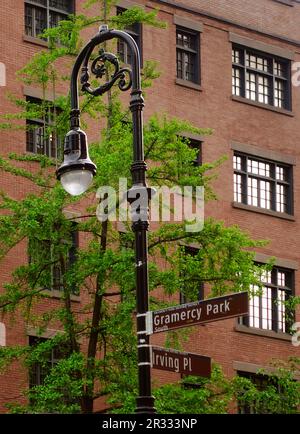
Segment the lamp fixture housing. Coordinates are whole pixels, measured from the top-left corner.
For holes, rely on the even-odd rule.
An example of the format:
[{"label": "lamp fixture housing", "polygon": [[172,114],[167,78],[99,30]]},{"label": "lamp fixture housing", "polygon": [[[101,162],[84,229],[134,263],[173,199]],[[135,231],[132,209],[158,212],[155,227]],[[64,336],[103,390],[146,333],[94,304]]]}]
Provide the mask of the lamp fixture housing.
[{"label": "lamp fixture housing", "polygon": [[87,137],[85,132],[78,127],[73,127],[67,134],[65,137],[64,148],[64,160],[60,167],[56,171],[57,178],[61,181],[63,188],[69,193],[74,196],[81,194],[87,190],[91,183],[94,175],[96,174],[96,165],[91,160],[89,156],[88,150]]}]

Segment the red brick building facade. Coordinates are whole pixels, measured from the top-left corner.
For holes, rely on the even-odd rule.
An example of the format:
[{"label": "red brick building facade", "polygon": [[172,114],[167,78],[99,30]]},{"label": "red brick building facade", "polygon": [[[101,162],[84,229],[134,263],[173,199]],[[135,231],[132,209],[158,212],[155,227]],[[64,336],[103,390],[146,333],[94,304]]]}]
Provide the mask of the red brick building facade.
[{"label": "red brick building facade", "polygon": [[[240,372],[255,373],[261,367],[267,366],[271,358],[284,359],[292,355],[300,355],[300,348],[292,345],[291,336],[286,333],[283,310],[278,306],[274,311],[273,295],[281,301],[289,291],[300,296],[300,231],[299,222],[300,206],[299,195],[300,189],[299,152],[297,148],[300,141],[300,2],[295,0],[189,0],[181,1],[159,0],[120,0],[119,5],[125,8],[137,3],[148,10],[159,9],[159,17],[168,24],[167,30],[142,27],[140,42],[144,59],[159,61],[161,76],[147,94],[146,117],[155,112],[166,113],[189,121],[197,127],[214,129],[210,137],[191,137],[201,143],[203,161],[212,161],[224,155],[229,158],[221,165],[214,187],[219,199],[206,205],[205,214],[225,221],[226,225],[236,224],[256,238],[270,240],[269,244],[256,253],[257,262],[265,263],[270,257],[276,256],[274,272],[268,278],[263,296],[252,302],[249,322],[244,325],[232,319],[195,327],[185,350],[209,356],[223,367],[225,374],[230,376]],[[1,6],[0,69],[0,114],[15,112],[16,108],[5,96],[7,92],[14,92],[19,96],[39,97],[35,87],[21,85],[15,78],[16,72],[45,44],[35,37],[31,8],[39,9],[43,1],[5,0]],[[21,371],[12,366],[8,373],[0,377],[0,405],[19,397],[19,391],[28,380]],[[16,319],[14,323],[6,322],[0,329],[0,345],[22,344],[27,343],[29,331],[24,329],[24,324]],[[1,132],[1,153],[26,151],[25,132]],[[21,260],[25,260],[24,246],[19,246],[17,252],[12,252],[0,268],[0,284],[9,278],[10,272]],[[29,186],[15,183],[14,177],[0,172],[0,189],[11,193],[16,198],[21,197]],[[154,371],[155,379],[176,379],[179,375]],[[84,1],[76,0],[75,11],[80,11]],[[152,342],[162,344],[163,336],[158,336]],[[296,311],[296,321],[300,321],[300,311]],[[72,2],[60,2],[62,8]]]}]

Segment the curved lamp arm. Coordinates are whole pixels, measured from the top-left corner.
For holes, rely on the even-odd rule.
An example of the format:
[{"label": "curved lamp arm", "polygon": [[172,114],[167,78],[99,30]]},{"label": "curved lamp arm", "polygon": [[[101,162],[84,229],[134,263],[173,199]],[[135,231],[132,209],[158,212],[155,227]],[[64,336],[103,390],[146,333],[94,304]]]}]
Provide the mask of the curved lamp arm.
[{"label": "curved lamp arm", "polygon": [[[64,180],[71,179],[72,183],[79,179],[79,175],[87,177],[86,170],[90,172],[89,180],[91,181],[96,172],[96,167],[89,158],[88,151],[86,134],[80,129],[80,115],[78,89],[78,82],[80,69],[81,67],[81,76],[80,78],[83,91],[93,95],[101,95],[107,92],[117,81],[120,90],[125,91],[131,88],[130,108],[132,112],[133,124],[133,133],[134,141],[133,146],[134,160],[141,163],[144,159],[143,144],[143,129],[141,112],[144,106],[141,87],[140,60],[139,50],[135,41],[128,33],[118,30],[109,30],[106,25],[100,27],[99,33],[92,38],[82,50],[79,54],[72,69],[70,89],[71,103],[70,123],[71,129],[65,138],[64,151],[64,161],[57,171],[57,178],[61,180],[64,187],[72,194],[80,194],[87,189],[86,185],[81,188],[75,188],[73,193],[68,188],[68,183],[64,184]],[[122,39],[130,48],[132,56],[132,69],[126,68],[120,68],[118,60],[115,55],[100,50],[99,56],[94,59],[91,66],[91,72],[98,78],[102,78],[106,71],[105,62],[111,63],[114,67],[114,71],[109,81],[94,89],[90,85],[89,61],[95,47],[104,42],[115,38]],[[145,182],[142,182],[142,173],[140,177],[136,172],[137,177],[134,180],[145,186]],[[68,172],[77,170],[77,179]],[[143,162],[142,172],[146,170],[146,166]]]}]

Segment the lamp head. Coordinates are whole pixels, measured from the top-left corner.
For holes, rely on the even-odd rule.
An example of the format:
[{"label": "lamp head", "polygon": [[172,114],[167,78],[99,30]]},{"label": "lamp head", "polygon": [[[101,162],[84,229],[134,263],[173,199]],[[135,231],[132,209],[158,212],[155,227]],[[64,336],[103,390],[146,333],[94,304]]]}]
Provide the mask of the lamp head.
[{"label": "lamp head", "polygon": [[92,182],[93,177],[96,173],[96,165],[89,159],[87,139],[86,133],[78,127],[75,127],[69,131],[65,137],[64,148],[64,160],[60,167],[56,170],[56,177],[60,180],[63,187],[68,193],[74,196],[79,195],[86,191]]}]

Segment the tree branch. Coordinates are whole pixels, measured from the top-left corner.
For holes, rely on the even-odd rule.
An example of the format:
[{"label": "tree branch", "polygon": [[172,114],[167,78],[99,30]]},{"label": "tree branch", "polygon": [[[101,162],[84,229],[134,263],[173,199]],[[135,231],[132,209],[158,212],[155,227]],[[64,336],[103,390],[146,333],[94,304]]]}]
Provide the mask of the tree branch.
[{"label": "tree branch", "polygon": [[179,241],[188,238],[188,235],[183,235],[178,237],[172,238],[168,238],[162,239],[160,238],[156,241],[149,245],[148,250],[149,248],[149,250],[157,245],[165,243]]}]

